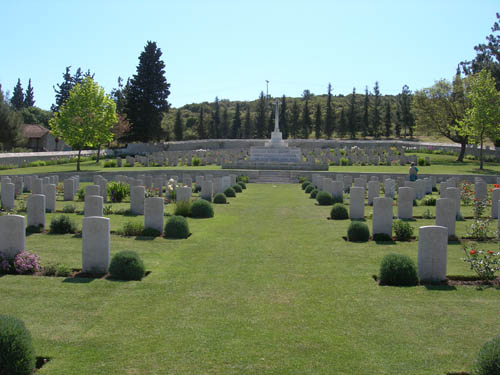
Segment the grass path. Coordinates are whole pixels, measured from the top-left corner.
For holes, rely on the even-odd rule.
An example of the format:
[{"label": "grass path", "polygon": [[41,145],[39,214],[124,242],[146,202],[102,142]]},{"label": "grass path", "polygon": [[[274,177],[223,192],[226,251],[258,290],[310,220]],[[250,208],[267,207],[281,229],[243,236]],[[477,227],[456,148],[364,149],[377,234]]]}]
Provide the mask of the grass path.
[{"label": "grass path", "polygon": [[[216,205],[214,219],[189,221],[193,235],[187,240],[158,239],[145,241],[111,235],[111,253],[126,249],[136,250],[142,257],[151,274],[141,282],[125,282],[21,276],[0,277],[1,312],[16,315],[25,321],[33,336],[37,354],[53,358],[39,374],[353,374],[436,374],[469,370],[479,348],[486,340],[498,334],[499,290],[491,288],[479,291],[472,287],[442,288],[413,287],[409,288],[378,287],[372,278],[383,256],[389,252],[401,252],[417,258],[417,242],[388,245],[346,243],[343,239],[350,221],[328,221],[329,207],[316,207],[297,185],[249,185],[247,190],[227,205]],[[66,235],[36,235],[28,236],[27,248],[38,252],[44,260],[60,261],[73,267],[81,267],[81,239]],[[470,273],[461,258],[461,246],[453,245],[448,248],[448,274],[466,274]],[[433,220],[419,220],[414,227],[430,224]]]}]

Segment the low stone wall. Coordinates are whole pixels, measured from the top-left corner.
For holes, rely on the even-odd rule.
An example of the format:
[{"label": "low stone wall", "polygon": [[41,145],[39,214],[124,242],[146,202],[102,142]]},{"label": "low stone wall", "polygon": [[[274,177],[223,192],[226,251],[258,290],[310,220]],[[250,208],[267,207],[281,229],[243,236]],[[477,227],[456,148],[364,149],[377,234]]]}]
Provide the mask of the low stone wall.
[{"label": "low stone wall", "polygon": [[298,170],[321,171],[328,171],[328,164],[312,163],[280,163],[243,161],[237,161],[232,163],[222,164],[222,169],[242,169],[249,170],[247,169],[260,170]]},{"label": "low stone wall", "polygon": [[[36,161],[46,161],[53,160],[76,157],[78,156],[78,151],[55,151],[51,152],[38,152],[16,153],[0,153],[0,165],[14,165],[19,167],[25,164]],[[98,152],[95,150],[85,150],[81,152],[81,156],[92,156]],[[106,151],[102,150],[100,155],[110,154],[110,151]]]}]

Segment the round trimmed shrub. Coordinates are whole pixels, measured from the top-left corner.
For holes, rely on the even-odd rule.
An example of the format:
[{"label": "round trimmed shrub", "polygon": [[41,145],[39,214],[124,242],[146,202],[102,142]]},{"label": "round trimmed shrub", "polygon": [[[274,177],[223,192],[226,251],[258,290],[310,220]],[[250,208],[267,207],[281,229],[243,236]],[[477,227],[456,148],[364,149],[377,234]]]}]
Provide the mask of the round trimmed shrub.
[{"label": "round trimmed shrub", "polygon": [[240,182],[237,182],[240,186],[242,189],[246,189],[246,184],[242,181],[238,181]]},{"label": "round trimmed shrub", "polygon": [[345,206],[341,203],[335,203],[332,208],[330,214],[331,219],[336,220],[343,220],[348,219],[348,212]]},{"label": "round trimmed shrub", "polygon": [[399,241],[410,241],[410,240],[413,235],[413,227],[407,222],[400,220],[398,220],[393,223],[393,227],[396,239]]},{"label": "round trimmed shrub", "polygon": [[214,211],[212,206],[208,201],[201,199],[194,201],[191,207],[191,217],[196,218],[210,218],[214,216]]},{"label": "round trimmed shrub", "polygon": [[57,217],[55,217],[51,220],[50,227],[50,233],[54,234],[58,234],[75,233],[77,228],[76,229],[76,224],[71,220],[69,216],[65,215],[61,215]]},{"label": "round trimmed shrub", "polygon": [[164,236],[168,238],[187,238],[189,235],[189,227],[186,218],[182,216],[177,216],[175,215],[170,217],[165,225],[164,232]]},{"label": "round trimmed shrub", "polygon": [[35,354],[30,333],[22,320],[11,316],[4,315],[0,315],[0,374],[19,375],[32,375],[35,368]]},{"label": "round trimmed shrub", "polygon": [[418,284],[418,275],[416,266],[412,259],[406,255],[393,253],[387,255],[382,259],[380,267],[379,279],[381,285],[404,286],[413,286]]},{"label": "round trimmed shrub", "polygon": [[232,187],[228,187],[225,191],[224,189],[224,195],[229,198],[236,197],[236,193],[234,189]]},{"label": "round trimmed shrub", "polygon": [[316,196],[316,199],[319,205],[329,205],[333,204],[333,202],[331,194],[325,191],[319,191]]},{"label": "round trimmed shrub", "polygon": [[186,201],[176,201],[174,215],[188,217],[186,216],[190,216],[191,210],[191,205],[192,205],[190,200]]},{"label": "round trimmed shrub", "polygon": [[316,188],[311,184],[309,185],[307,185],[305,189],[305,193],[308,194],[309,194]]},{"label": "round trimmed shrub", "polygon": [[354,221],[352,221],[348,228],[347,235],[349,241],[356,242],[366,242],[369,240],[370,232],[369,234],[369,229],[366,223],[362,222]]},{"label": "round trimmed shrub", "polygon": [[129,251],[125,250],[127,251],[122,251],[114,255],[111,261],[109,269],[110,274],[112,278],[122,280],[140,280],[144,277],[145,273],[145,268],[143,262],[139,256],[135,251]]},{"label": "round trimmed shrub", "polygon": [[242,187],[238,184],[234,184],[232,187],[235,192],[237,193],[241,193],[242,191]]},{"label": "round trimmed shrub", "polygon": [[308,185],[311,185],[311,182],[306,180],[307,181],[304,181],[301,185],[302,190],[305,190]]},{"label": "round trimmed shrub", "polygon": [[227,199],[225,194],[221,193],[219,193],[214,196],[213,201],[214,204],[225,204],[227,203]]},{"label": "round trimmed shrub", "polygon": [[474,364],[474,375],[496,375],[500,374],[500,335],[491,340],[486,342],[480,350]]},{"label": "round trimmed shrub", "polygon": [[317,195],[318,191],[318,189],[313,189],[310,193],[310,198],[315,199]]}]

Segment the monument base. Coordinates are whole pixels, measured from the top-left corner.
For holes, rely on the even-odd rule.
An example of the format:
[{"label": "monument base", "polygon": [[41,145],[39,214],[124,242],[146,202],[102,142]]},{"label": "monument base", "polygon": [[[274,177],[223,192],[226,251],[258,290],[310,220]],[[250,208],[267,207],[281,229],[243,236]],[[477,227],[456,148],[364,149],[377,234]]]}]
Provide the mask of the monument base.
[{"label": "monument base", "polygon": [[253,162],[285,163],[302,163],[302,154],[300,148],[282,147],[251,147],[250,152],[250,161]]}]

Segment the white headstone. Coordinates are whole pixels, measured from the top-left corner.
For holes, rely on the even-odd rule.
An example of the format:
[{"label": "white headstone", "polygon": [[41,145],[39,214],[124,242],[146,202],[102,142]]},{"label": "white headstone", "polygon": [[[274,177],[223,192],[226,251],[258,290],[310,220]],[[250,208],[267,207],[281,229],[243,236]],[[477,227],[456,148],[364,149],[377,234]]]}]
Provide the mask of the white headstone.
[{"label": "white headstone", "polygon": [[407,187],[400,187],[398,190],[398,219],[413,219],[413,197],[414,195],[413,188]]},{"label": "white headstone", "polygon": [[431,282],[438,282],[446,279],[447,252],[448,236],[448,228],[441,226],[424,226],[419,228],[418,249],[418,264],[419,276],[422,281]]},{"label": "white headstone", "polygon": [[349,206],[350,211],[349,215],[351,219],[364,219],[364,207],[365,189],[361,187],[351,187],[350,192],[350,208]]},{"label": "white headstone", "polygon": [[84,216],[86,217],[97,216],[102,217],[103,215],[103,199],[101,196],[95,195],[86,196],[88,195],[85,196],[84,209]]},{"label": "white headstone", "polygon": [[21,251],[25,250],[26,246],[25,221],[25,217],[20,215],[5,215],[0,217],[0,251],[9,258],[13,258]]},{"label": "white headstone", "polygon": [[210,201],[212,201],[213,195],[213,182],[211,181],[202,181],[201,184],[201,193],[200,191],[201,198]]},{"label": "white headstone", "polygon": [[110,262],[110,219],[102,217],[84,217],[82,223],[82,268],[83,272],[94,273],[106,273],[108,270]]},{"label": "white headstone", "polygon": [[456,214],[456,205],[453,199],[445,198],[441,198],[436,201],[436,226],[442,226],[448,228],[448,236],[455,236]]},{"label": "white headstone", "polygon": [[46,210],[50,212],[56,212],[56,185],[52,184],[46,184],[44,185],[43,186],[43,193],[46,197]]},{"label": "white headstone", "polygon": [[368,205],[372,205],[375,197],[379,197],[380,188],[380,184],[378,180],[377,181],[373,180],[368,182]]},{"label": "white headstone", "polygon": [[27,226],[40,226],[45,227],[46,219],[45,220],[46,210],[46,196],[41,194],[33,194],[28,197],[27,204]]},{"label": "white headstone", "polygon": [[131,213],[134,215],[143,215],[144,213],[145,188],[144,186],[133,186],[130,190],[130,205]]},{"label": "white headstone", "polygon": [[193,188],[185,187],[180,187],[177,189],[176,196],[176,200],[177,202],[184,201],[189,201],[191,197],[192,189]]},{"label": "white headstone", "polygon": [[163,198],[159,197],[153,197],[149,198],[146,198],[144,204],[144,227],[153,229],[157,230],[161,233],[163,233],[164,213],[164,203]]},{"label": "white headstone", "polygon": [[491,214],[491,218],[493,219],[497,219],[498,217],[498,203],[500,200],[500,189],[498,188],[496,188],[492,190],[492,197],[491,202],[492,200]]},{"label": "white headstone", "polygon": [[373,209],[372,232],[373,234],[382,233],[392,236],[393,210],[393,201],[391,198],[379,197],[375,197],[373,201]]},{"label": "white headstone", "polygon": [[75,180],[71,178],[67,179],[66,180],[65,178],[63,187],[64,189],[64,201],[73,201],[74,199],[75,185]]},{"label": "white headstone", "polygon": [[5,210],[13,210],[15,205],[15,185],[12,183],[2,183],[1,197],[1,201],[2,207]]}]

